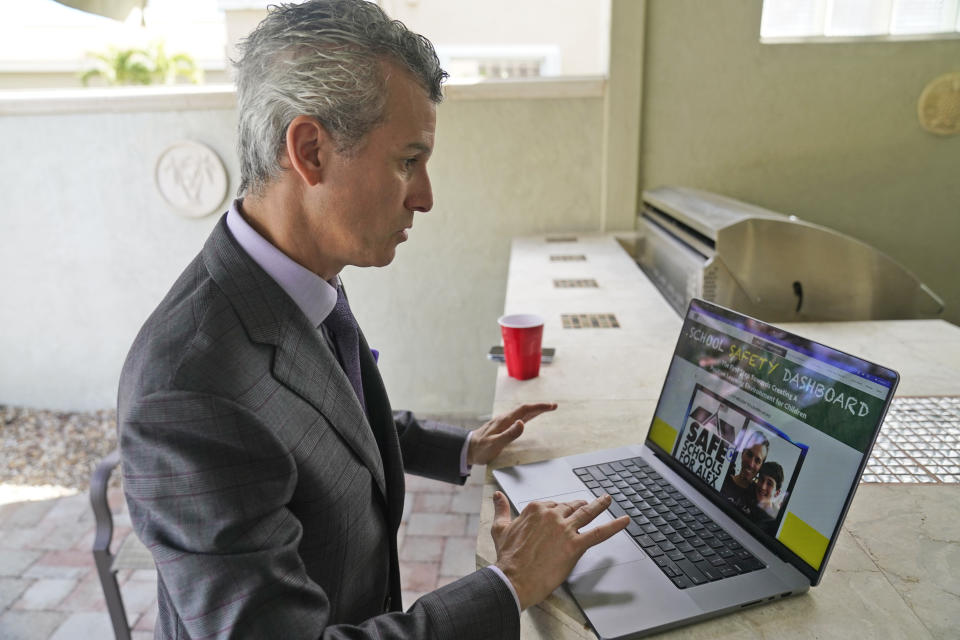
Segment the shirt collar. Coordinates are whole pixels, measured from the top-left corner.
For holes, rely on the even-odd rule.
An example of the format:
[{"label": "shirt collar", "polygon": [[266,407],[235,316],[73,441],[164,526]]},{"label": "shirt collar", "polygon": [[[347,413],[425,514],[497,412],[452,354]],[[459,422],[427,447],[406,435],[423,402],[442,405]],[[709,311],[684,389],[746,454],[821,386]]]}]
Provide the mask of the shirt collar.
[{"label": "shirt collar", "polygon": [[340,283],[338,275],[329,282],[297,263],[272,244],[249,225],[240,212],[243,199],[235,199],[227,214],[226,222],[229,230],[240,245],[248,254],[290,297],[314,326],[319,326],[334,308],[337,298],[337,287]]}]

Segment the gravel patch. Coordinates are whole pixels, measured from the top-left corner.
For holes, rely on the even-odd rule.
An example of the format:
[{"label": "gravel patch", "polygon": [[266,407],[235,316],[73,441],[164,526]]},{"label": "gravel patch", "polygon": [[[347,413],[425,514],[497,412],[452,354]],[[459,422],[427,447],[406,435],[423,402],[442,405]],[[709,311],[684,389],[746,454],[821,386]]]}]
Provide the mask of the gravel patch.
[{"label": "gravel patch", "polygon": [[[84,491],[88,489],[90,477],[97,463],[117,446],[116,409],[108,409],[90,412],[63,412],[4,405],[0,403],[0,484],[27,486],[51,485]],[[419,418],[429,418],[470,428],[480,426],[486,418],[468,418],[461,415],[427,415],[420,414]],[[118,486],[120,474],[115,472],[111,477],[111,486]]]},{"label": "gravel patch", "polygon": [[19,485],[55,485],[82,490],[87,490],[92,472],[99,460],[117,447],[116,411],[111,409],[91,412],[61,412],[0,405],[0,482]]}]

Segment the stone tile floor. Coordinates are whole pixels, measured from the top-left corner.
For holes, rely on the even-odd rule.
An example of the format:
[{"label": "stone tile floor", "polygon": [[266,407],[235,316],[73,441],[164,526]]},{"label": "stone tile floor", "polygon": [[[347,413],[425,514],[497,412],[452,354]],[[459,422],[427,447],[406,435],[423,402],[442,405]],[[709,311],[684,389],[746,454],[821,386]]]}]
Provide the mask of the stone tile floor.
[{"label": "stone tile floor", "polygon": [[[65,640],[110,639],[113,635],[91,553],[95,524],[86,491],[69,495],[43,499],[9,500],[0,505],[0,640]],[[466,485],[462,487],[408,475],[405,508],[398,538],[404,603],[409,604],[422,594],[475,570],[475,550],[484,468],[475,467]],[[151,639],[156,613],[156,577],[153,571],[129,571],[119,575],[120,587],[135,640]],[[110,489],[109,496],[114,516],[114,539],[117,543],[130,533],[130,523],[120,489]],[[32,495],[42,495],[42,487]]]}]

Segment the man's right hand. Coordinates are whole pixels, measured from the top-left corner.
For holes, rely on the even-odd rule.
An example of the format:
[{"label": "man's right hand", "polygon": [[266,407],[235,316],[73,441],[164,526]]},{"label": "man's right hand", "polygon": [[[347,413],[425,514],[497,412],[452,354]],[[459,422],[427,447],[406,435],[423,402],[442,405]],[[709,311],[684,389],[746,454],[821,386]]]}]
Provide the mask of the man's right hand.
[{"label": "man's right hand", "polygon": [[587,549],[609,538],[626,527],[630,520],[627,516],[599,525],[581,534],[579,530],[591,522],[610,505],[611,498],[607,495],[588,503],[582,500],[563,502],[542,501],[529,503],[516,519],[511,519],[509,502],[501,491],[494,492],[495,515],[491,531],[498,557],[496,564],[513,584],[522,610],[539,603],[566,579],[577,562]]}]

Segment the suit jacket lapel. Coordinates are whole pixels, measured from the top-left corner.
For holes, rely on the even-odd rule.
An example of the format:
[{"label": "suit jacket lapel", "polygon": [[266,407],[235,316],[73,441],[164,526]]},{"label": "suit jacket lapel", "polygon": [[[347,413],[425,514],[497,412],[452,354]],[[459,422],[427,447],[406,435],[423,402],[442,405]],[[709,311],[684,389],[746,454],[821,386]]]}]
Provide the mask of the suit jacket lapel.
[{"label": "suit jacket lapel", "polygon": [[[276,378],[316,408],[327,420],[370,471],[386,502],[387,495],[383,461],[366,416],[346,375],[318,332],[279,285],[262,270],[235,241],[227,229],[224,215],[207,241],[201,255],[210,274],[231,301],[252,340],[276,347],[273,369]],[[372,358],[364,342],[360,353]],[[362,368],[366,393],[366,372]]]},{"label": "suit jacket lapel", "polygon": [[346,375],[331,351],[322,341],[320,334],[299,313],[301,322],[289,322],[277,349],[274,365],[274,375],[313,405],[323,414],[370,470],[385,500],[387,496],[384,469],[379,450],[366,416]]}]

